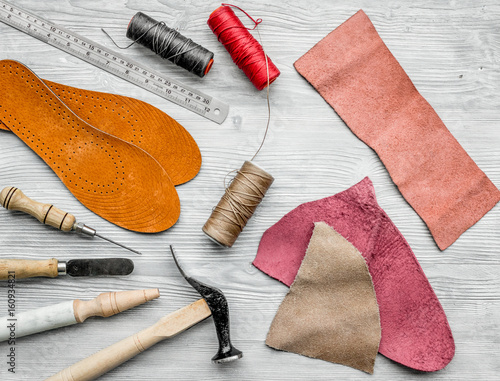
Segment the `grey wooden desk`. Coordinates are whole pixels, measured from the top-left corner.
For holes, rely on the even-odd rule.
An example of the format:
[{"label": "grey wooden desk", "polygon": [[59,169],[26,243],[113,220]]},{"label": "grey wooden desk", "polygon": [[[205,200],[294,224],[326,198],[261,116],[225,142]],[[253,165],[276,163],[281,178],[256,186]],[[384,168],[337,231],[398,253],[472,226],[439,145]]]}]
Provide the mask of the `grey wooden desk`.
[{"label": "grey wooden desk", "polygon": [[[260,30],[267,52],[283,73],[271,88],[272,117],[271,132],[257,161],[277,179],[234,247],[226,250],[212,244],[200,231],[203,224],[222,194],[224,175],[252,156],[263,135],[266,121],[265,92],[257,92],[232,61],[206,25],[207,16],[220,4],[216,1],[147,0],[135,1],[48,1],[22,0],[15,3],[112,48],[112,44],[99,28],[105,27],[124,45],[126,23],[139,10],[180,29],[182,33],[215,52],[215,67],[202,80],[136,46],[124,53],[152,67],[230,103],[230,115],[222,125],[215,124],[7,26],[0,24],[0,57],[21,61],[43,78],[81,88],[122,94],[144,100],[170,114],[189,130],[199,144],[204,159],[201,171],[193,181],[178,187],[182,208],[180,220],[173,228],[161,234],[147,235],[122,230],[85,209],[66,189],[47,165],[12,134],[0,132],[0,187],[14,185],[40,201],[54,203],[111,238],[144,252],[141,258],[104,242],[61,233],[27,216],[0,210],[0,257],[47,258],[126,256],[135,259],[137,269],[130,277],[111,279],[37,279],[17,282],[17,311],[21,311],[76,298],[89,299],[104,291],[160,287],[162,298],[106,320],[94,318],[81,325],[19,339],[16,346],[16,374],[7,373],[8,344],[0,343],[0,380],[39,380],[157,321],[160,317],[197,299],[197,295],[178,274],[167,252],[167,245],[173,243],[187,272],[224,290],[230,304],[234,345],[244,351],[244,359],[224,366],[210,364],[218,344],[212,322],[206,321],[174,339],[162,343],[104,376],[102,380],[297,380],[364,379],[377,380],[410,379],[492,380],[499,378],[500,308],[500,210],[498,205],[448,249],[441,253],[423,222],[401,196],[374,151],[358,140],[312,87],[294,69],[292,63],[321,38],[361,8],[369,15],[381,36],[421,92],[469,154],[496,185],[500,187],[500,5],[498,0],[408,1],[325,1],[316,0],[239,2],[252,16],[264,18]],[[445,370],[429,374],[417,373],[378,355],[373,377],[348,367],[272,350],[263,344],[270,324],[288,288],[251,266],[262,233],[296,205],[340,192],[367,176],[373,180],[379,202],[407,239],[446,311],[456,342],[456,356]],[[5,284],[0,285],[0,315],[7,311],[7,289]]]}]

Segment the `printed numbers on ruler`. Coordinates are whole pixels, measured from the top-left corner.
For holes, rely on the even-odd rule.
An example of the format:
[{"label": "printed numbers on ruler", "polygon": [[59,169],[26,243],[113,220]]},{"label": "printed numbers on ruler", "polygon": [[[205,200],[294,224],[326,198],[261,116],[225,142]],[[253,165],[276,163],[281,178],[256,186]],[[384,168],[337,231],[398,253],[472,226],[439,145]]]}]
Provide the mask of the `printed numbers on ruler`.
[{"label": "printed numbers on ruler", "polygon": [[229,107],[224,103],[191,87],[184,85],[121,55],[116,53],[101,45],[22,9],[3,0],[0,0],[0,21],[24,32],[31,36],[60,49],[98,67],[192,111],[213,121],[220,124],[226,119]]}]

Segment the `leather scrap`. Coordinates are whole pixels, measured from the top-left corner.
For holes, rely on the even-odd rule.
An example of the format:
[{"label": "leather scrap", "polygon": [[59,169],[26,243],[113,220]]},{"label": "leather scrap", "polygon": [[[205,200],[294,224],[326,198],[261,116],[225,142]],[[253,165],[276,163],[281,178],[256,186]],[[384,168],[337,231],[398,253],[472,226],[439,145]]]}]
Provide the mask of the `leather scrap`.
[{"label": "leather scrap", "polygon": [[419,93],[406,73],[381,39],[370,20],[361,10],[320,41],[294,64],[296,69],[321,95],[360,139],[376,151],[403,196],[425,222],[440,249],[444,250],[459,238],[461,234],[474,224],[500,200],[500,192],[470,157],[446,127],[432,107]]},{"label": "leather scrap", "polygon": [[281,305],[271,325],[266,341],[268,346],[278,349],[349,366],[372,374],[381,336],[379,312],[372,280],[365,261],[357,249],[333,229],[323,222],[317,222],[304,258],[295,279]]},{"label": "leather scrap", "polygon": [[312,234],[315,222],[324,221],[350,242],[364,256],[373,281],[380,313],[382,335],[379,352],[385,356],[408,367],[423,371],[434,371],[442,369],[452,360],[455,350],[454,340],[444,311],[440,303],[408,243],[381,207],[377,203],[372,182],[367,176],[361,182],[342,192],[326,198],[302,204],[287,214],[263,234],[256,257],[253,264],[262,271],[290,287],[298,271]]},{"label": "leather scrap", "polygon": [[0,62],[0,118],[6,126],[44,160],[76,198],[92,211],[109,221],[124,228],[141,232],[157,232],[169,229],[177,220],[180,213],[180,202],[175,188],[166,171],[150,154],[136,146],[95,128],[80,118],[59,99],[42,80],[27,67],[16,61],[4,60]]},{"label": "leather scrap", "polygon": [[[145,102],[133,98],[106,93],[80,89],[45,80],[43,81],[61,101],[79,117],[94,127],[135,145],[143,149],[156,159],[168,173],[174,185],[182,184],[194,178],[199,172],[201,165],[201,153],[195,141],[188,131],[175,120],[157,108]],[[9,129],[0,120],[0,129]]]}]

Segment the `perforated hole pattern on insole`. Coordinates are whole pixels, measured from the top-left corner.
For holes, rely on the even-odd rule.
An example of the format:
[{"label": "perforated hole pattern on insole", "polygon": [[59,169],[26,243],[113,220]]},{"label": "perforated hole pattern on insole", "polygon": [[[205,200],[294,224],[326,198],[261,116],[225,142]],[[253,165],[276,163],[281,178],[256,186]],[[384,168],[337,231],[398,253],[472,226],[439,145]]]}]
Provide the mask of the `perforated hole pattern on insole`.
[{"label": "perforated hole pattern on insole", "polygon": [[[104,96],[95,96],[91,95],[90,99],[100,101],[99,108],[102,108],[108,111],[116,112],[118,116],[122,116],[122,119],[126,120],[130,126],[134,134],[132,139],[128,140],[132,143],[141,144],[144,136],[144,133],[142,129],[137,130],[134,126],[134,120],[136,124],[138,120],[134,115],[130,113],[130,110],[126,109],[124,105],[119,106],[119,103],[112,99],[108,98]],[[63,89],[56,88],[54,89],[61,94],[59,96],[63,101],[67,99],[73,101],[77,96],[81,98],[89,98],[89,94],[78,93]],[[80,99],[79,103],[83,106],[86,103],[81,99]],[[123,115],[118,112],[119,109],[123,110],[122,113],[127,113]],[[86,119],[90,122],[92,117],[88,116]],[[93,108],[97,109],[98,106],[94,103]],[[89,109],[88,112],[93,114],[93,111]],[[78,110],[81,110],[81,107],[78,107]],[[104,105],[108,103],[112,105]],[[74,98],[70,96],[73,94]],[[112,106],[114,101],[114,107]]]},{"label": "perforated hole pattern on insole", "polygon": [[[45,86],[40,86],[39,82],[33,74],[23,69],[19,71],[9,63],[9,74],[19,76],[26,81],[49,107],[52,107],[54,112],[74,130],[75,136],[68,139],[77,141],[79,133],[86,134],[90,134],[91,138],[90,144],[98,147],[106,153],[112,162],[116,172],[115,181],[105,184],[98,184],[83,178],[72,169],[70,164],[73,156],[77,154],[76,150],[71,152],[67,149],[49,146],[49,143],[42,141],[42,137],[28,127],[8,110],[0,104],[0,113],[3,114],[3,119],[11,130],[24,137],[26,141],[36,148],[40,157],[71,184],[76,188],[80,189],[89,193],[94,193],[109,194],[119,190],[125,180],[125,168],[116,148],[100,134],[96,134],[87,128],[85,124],[71,112],[62,107],[51,102],[55,95],[48,90]],[[81,150],[90,143],[81,142],[76,149]],[[67,156],[68,162],[64,163],[56,160],[62,156]],[[90,190],[89,185],[98,188]],[[3,68],[7,69],[7,64],[3,64]],[[67,147],[67,141],[62,144]]]}]

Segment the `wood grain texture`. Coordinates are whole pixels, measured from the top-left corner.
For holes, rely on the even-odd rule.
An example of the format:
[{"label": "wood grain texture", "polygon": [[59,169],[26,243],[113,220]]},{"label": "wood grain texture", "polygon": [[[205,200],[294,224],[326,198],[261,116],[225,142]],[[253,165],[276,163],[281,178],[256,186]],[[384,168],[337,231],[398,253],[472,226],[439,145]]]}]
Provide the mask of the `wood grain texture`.
[{"label": "wood grain texture", "polygon": [[[22,279],[34,277],[48,277],[53,278],[58,276],[58,260],[54,258],[42,260],[31,260],[15,258],[14,259],[2,258],[0,261],[0,280],[8,280],[13,278],[18,279]],[[16,274],[13,276],[10,274]]]},{"label": "wood grain texture", "polygon": [[[229,300],[233,343],[245,353],[242,360],[221,366],[209,363],[218,346],[211,318],[182,334],[159,344],[100,378],[104,380],[396,380],[447,380],[498,380],[500,329],[500,209],[498,205],[443,253],[437,247],[424,223],[402,197],[375,153],[356,138],[323,99],[293,68],[293,62],[361,7],[372,20],[380,35],[415,84],[467,152],[496,185],[500,187],[500,5],[497,0],[426,0],[377,2],[366,0],[286,0],[275,2],[261,0],[237,3],[253,16],[265,20],[259,28],[267,52],[282,73],[271,89],[272,122],[268,139],[256,161],[277,179],[232,249],[223,249],[210,242],[200,230],[223,193],[225,173],[237,168],[255,152],[264,133],[267,114],[265,92],[257,92],[205,25],[209,14],[221,4],[216,1],[149,0],[109,1],[50,1],[20,0],[15,3],[113,49],[113,45],[99,29],[104,26],[121,44],[129,43],[124,34],[129,20],[138,10],[166,23],[215,53],[215,64],[203,80],[135,45],[122,53],[230,104],[229,118],[220,126],[0,23],[0,59],[14,59],[24,63],[43,78],[81,88],[130,96],[150,103],[172,116],[194,136],[204,157],[201,171],[194,180],[177,188],[183,209],[177,225],[162,234],[146,235],[123,230],[98,217],[77,201],[42,160],[11,133],[0,131],[0,187],[16,186],[38,201],[57,205],[109,238],[143,252],[141,258],[101,240],[64,233],[39,223],[29,215],[0,209],[0,258],[16,256],[23,259],[128,256],[135,261],[135,271],[127,277],[83,279],[70,278],[20,280],[16,287],[16,308],[18,312],[72,299],[90,299],[101,292],[160,287],[162,298],[106,319],[90,319],[86,323],[19,339],[16,344],[17,362],[16,374],[8,373],[5,361],[0,362],[0,380],[40,380],[150,325],[163,316],[196,300],[199,296],[181,277],[168,253],[168,244],[174,244],[182,265],[190,275],[222,289]],[[264,345],[269,326],[288,288],[251,266],[262,233],[296,205],[340,192],[367,176],[373,180],[379,203],[408,240],[446,312],[456,341],[456,354],[449,366],[440,372],[427,374],[415,372],[378,355],[373,376],[339,365],[272,350]],[[7,312],[7,286],[0,283],[0,316]],[[0,342],[0,358],[5,359],[10,346]]]}]

